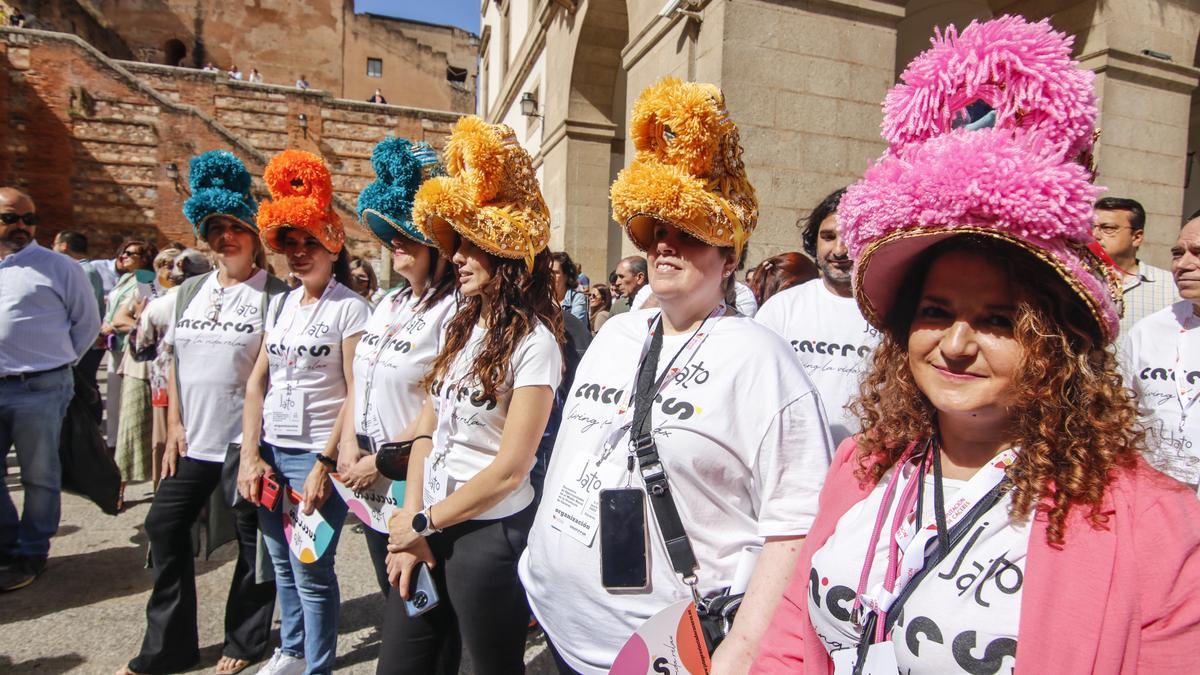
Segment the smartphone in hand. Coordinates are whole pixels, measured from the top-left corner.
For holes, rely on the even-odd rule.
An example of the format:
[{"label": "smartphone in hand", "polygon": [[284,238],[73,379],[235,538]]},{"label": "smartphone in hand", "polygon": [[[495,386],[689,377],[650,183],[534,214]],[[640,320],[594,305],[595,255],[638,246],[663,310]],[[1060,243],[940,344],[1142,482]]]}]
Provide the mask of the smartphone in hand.
[{"label": "smartphone in hand", "polygon": [[260,495],[260,503],[269,511],[274,511],[277,505],[280,492],[280,487],[278,483],[271,474],[261,476]]},{"label": "smartphone in hand", "polygon": [[435,608],[438,604],[439,598],[429,566],[423,561],[418,563],[410,577],[409,598],[405,601],[407,614],[410,618],[419,616]]}]

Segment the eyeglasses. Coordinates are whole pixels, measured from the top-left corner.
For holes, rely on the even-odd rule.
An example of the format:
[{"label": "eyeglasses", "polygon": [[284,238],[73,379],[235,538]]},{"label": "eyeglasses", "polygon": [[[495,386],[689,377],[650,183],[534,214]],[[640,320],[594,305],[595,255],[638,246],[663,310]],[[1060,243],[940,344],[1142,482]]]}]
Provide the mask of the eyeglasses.
[{"label": "eyeglasses", "polygon": [[22,220],[26,225],[32,226],[36,225],[39,221],[37,214],[33,212],[28,212],[23,214],[11,213],[6,213],[0,214],[0,221],[7,225],[12,225]]},{"label": "eyeglasses", "polygon": [[209,302],[209,307],[205,315],[208,320],[215,322],[220,319],[223,303],[223,299],[224,287],[213,288]]},{"label": "eyeglasses", "polygon": [[1113,235],[1125,229],[1132,229],[1132,226],[1127,225],[1107,224],[1095,224],[1093,227],[1093,232],[1098,230],[1107,235]]},{"label": "eyeglasses", "polygon": [[142,257],[144,254],[144,252],[140,250],[128,250],[120,253],[118,258],[123,258]]}]

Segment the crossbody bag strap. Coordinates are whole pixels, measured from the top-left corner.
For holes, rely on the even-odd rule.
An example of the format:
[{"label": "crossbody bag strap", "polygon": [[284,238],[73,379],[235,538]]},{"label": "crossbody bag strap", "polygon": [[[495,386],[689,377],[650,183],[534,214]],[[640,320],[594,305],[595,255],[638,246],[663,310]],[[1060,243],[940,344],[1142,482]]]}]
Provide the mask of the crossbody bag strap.
[{"label": "crossbody bag strap", "polygon": [[698,563],[671,492],[666,470],[658,454],[656,444],[652,437],[651,410],[656,390],[656,374],[663,341],[663,325],[660,319],[655,329],[649,350],[641,365],[635,387],[635,405],[631,436],[637,463],[646,488],[650,503],[668,552],[674,570],[688,583],[694,583]]}]

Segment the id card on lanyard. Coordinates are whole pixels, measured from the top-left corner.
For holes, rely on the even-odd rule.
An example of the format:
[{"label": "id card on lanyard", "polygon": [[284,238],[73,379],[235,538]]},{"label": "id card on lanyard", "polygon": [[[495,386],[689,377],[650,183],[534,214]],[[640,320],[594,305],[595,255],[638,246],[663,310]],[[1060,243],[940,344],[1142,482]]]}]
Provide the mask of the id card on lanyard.
[{"label": "id card on lanyard", "polygon": [[305,393],[296,387],[295,372],[299,357],[299,350],[294,343],[296,337],[302,337],[309,329],[313,321],[320,313],[322,307],[336,285],[336,280],[331,278],[325,289],[301,329],[298,336],[292,335],[296,319],[301,310],[299,299],[289,316],[289,322],[280,335],[279,344],[284,351],[285,361],[285,386],[278,395],[276,407],[270,411],[271,426],[275,433],[284,436],[304,436]]},{"label": "id card on lanyard", "polygon": [[[554,497],[551,515],[551,525],[587,547],[592,547],[599,525],[599,492],[602,488],[618,486],[622,472],[627,474],[626,486],[632,484],[632,462],[625,463],[608,461],[623,436],[629,435],[634,411],[633,394],[640,366],[649,351],[655,330],[661,320],[661,312],[647,322],[647,332],[638,361],[639,367],[624,390],[631,393],[623,398],[613,419],[600,454],[581,452],[575,456],[568,471],[572,479],[564,483]],[[690,362],[711,332],[710,324],[724,315],[726,309],[723,302],[710,313],[688,340],[672,358],[656,384],[654,397],[660,395],[676,381],[676,377]]]},{"label": "id card on lanyard", "polygon": [[404,302],[404,307],[382,336],[373,354],[369,357],[359,427],[363,433],[370,437],[373,447],[376,439],[383,437],[382,423],[372,402],[371,395],[377,366],[390,341],[410,321],[416,312],[416,308],[430,291],[426,291],[421,298],[413,298],[411,287],[396,294],[390,303]]},{"label": "id card on lanyard", "polygon": [[[894,672],[895,656],[894,647],[887,637],[889,612],[911,583],[919,583],[926,566],[935,567],[955,546],[962,533],[996,504],[1004,488],[1007,469],[1016,461],[1017,451],[1011,448],[1004,450],[978,471],[955,495],[949,504],[942,505],[941,491],[940,448],[932,437],[918,466],[907,480],[894,513],[888,541],[887,569],[883,580],[867,591],[866,587],[877,547],[894,493],[916,445],[911,446],[895,465],[893,475],[886,488],[865,554],[865,559],[851,612],[851,620],[863,633],[857,649],[838,650],[835,660],[835,674]],[[934,472],[935,521],[928,525],[922,525],[922,494],[926,473],[932,465]],[[928,545],[934,537],[938,540],[934,560],[927,560]],[[871,611],[866,622],[860,622],[864,607]]]}]

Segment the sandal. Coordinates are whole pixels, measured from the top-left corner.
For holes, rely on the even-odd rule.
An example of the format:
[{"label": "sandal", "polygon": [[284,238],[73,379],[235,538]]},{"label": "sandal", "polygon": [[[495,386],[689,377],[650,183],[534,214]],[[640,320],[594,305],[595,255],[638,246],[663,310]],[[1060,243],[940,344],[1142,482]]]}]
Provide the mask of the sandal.
[{"label": "sandal", "polygon": [[[252,663],[248,660],[223,655],[217,664],[214,670],[219,675],[235,675],[248,668]],[[231,663],[235,666],[222,668],[224,663]]]}]

